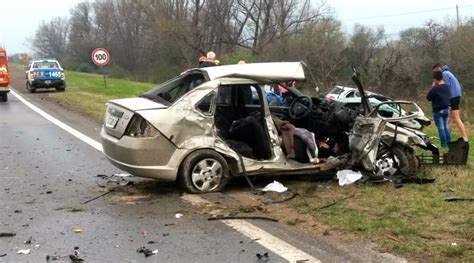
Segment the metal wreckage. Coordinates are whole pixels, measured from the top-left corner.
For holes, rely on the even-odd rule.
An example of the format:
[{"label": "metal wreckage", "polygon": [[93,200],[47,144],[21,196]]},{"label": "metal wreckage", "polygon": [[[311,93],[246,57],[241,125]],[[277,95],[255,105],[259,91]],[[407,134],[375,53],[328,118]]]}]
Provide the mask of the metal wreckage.
[{"label": "metal wreckage", "polygon": [[[104,124],[101,133],[104,154],[117,167],[134,175],[168,181],[178,181],[185,190],[194,193],[221,191],[230,178],[243,176],[310,174],[315,176],[345,169],[358,169],[370,178],[387,178],[395,175],[416,176],[420,165],[420,159],[416,157],[414,147],[418,146],[431,151],[434,159],[439,158],[439,151],[421,130],[429,121],[416,103],[405,101],[388,101],[373,105],[367,97],[355,69],[352,78],[362,96],[358,104],[346,104],[304,95],[296,87],[305,80],[304,62],[282,62],[278,63],[259,63],[219,66],[187,70],[178,76],[158,86],[139,97],[108,101]],[[272,100],[271,94],[277,90],[282,95],[279,101]]]}]

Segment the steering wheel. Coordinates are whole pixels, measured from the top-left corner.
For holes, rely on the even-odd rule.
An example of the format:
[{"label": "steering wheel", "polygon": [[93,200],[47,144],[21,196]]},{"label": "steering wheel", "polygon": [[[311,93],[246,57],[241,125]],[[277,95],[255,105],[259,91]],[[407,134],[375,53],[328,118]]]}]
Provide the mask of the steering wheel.
[{"label": "steering wheel", "polygon": [[289,107],[288,113],[290,117],[294,120],[297,120],[302,119],[308,116],[309,115],[313,105],[312,106],[312,101],[310,97],[308,96],[300,96],[292,101]]}]

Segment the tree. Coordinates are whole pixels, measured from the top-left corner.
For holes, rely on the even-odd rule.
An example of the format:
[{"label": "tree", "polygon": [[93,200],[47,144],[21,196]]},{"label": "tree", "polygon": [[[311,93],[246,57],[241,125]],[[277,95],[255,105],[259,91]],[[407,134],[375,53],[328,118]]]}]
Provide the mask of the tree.
[{"label": "tree", "polygon": [[43,21],[38,27],[33,38],[27,40],[29,43],[31,49],[40,56],[61,59],[66,55],[66,50],[67,40],[69,29],[67,18],[61,17],[54,17],[51,21],[47,22]]}]

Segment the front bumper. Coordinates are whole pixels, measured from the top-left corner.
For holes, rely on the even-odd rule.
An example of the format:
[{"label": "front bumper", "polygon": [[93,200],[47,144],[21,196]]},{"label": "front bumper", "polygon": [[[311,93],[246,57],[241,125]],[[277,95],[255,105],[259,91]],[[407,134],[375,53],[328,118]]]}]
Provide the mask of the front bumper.
[{"label": "front bumper", "polygon": [[152,138],[143,138],[123,136],[119,139],[107,134],[102,126],[101,136],[103,151],[108,160],[115,166],[122,170],[139,177],[144,177],[166,181],[175,181],[178,173],[179,166],[184,158],[188,153],[187,150],[178,149],[172,144],[161,134]]}]

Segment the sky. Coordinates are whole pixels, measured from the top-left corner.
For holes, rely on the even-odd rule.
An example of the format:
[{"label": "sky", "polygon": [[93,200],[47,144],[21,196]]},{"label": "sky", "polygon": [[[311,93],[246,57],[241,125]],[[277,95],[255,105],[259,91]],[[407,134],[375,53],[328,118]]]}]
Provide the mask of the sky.
[{"label": "sky", "polygon": [[[473,17],[474,0],[350,0],[325,0],[326,4],[332,7],[334,14],[342,23],[345,32],[350,33],[354,24],[361,24],[373,27],[383,25],[387,34],[396,35],[399,31],[411,27],[421,26],[430,18],[442,23],[448,20],[456,21],[456,3],[459,7],[459,14],[461,19]],[[9,54],[29,52],[29,45],[25,39],[33,36],[38,24],[57,16],[69,16],[70,9],[83,0],[0,0],[0,45],[6,48]]]}]

